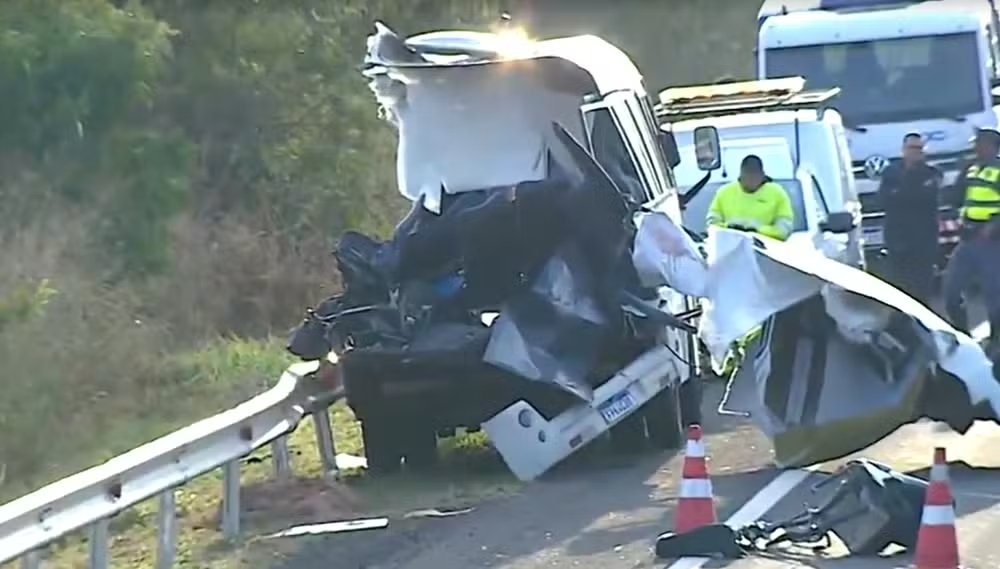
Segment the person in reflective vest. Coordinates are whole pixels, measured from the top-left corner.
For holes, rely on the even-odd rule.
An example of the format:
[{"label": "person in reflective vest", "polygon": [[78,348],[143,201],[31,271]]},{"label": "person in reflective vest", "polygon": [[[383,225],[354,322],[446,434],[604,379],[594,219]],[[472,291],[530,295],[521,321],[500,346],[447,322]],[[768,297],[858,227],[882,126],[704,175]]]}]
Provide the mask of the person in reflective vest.
[{"label": "person in reflective vest", "polygon": [[975,159],[964,171],[952,189],[951,203],[959,209],[961,222],[960,242],[950,258],[944,274],[943,291],[947,316],[955,327],[970,332],[965,301],[973,286],[977,288],[986,307],[991,331],[990,338],[993,345],[1000,336],[1000,226],[1000,158],[1000,131],[984,129],[978,132],[975,139]]},{"label": "person in reflective vest", "polygon": [[794,216],[790,198],[784,189],[765,175],[761,159],[755,155],[748,155],[742,161],[738,180],[721,187],[714,196],[707,215],[707,224],[756,233],[779,240],[787,239],[793,228]]}]

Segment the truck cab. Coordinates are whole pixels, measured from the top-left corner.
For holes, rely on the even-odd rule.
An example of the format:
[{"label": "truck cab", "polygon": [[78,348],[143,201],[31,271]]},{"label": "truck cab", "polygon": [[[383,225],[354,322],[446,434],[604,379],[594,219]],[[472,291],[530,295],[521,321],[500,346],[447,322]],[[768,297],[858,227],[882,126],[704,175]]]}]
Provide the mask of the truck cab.
[{"label": "truck cab", "polygon": [[[990,0],[914,0],[894,2],[883,0],[819,0],[812,2],[769,0],[763,4],[758,18],[757,69],[759,79],[796,75],[806,78],[809,89],[839,87],[842,92],[835,105],[847,130],[853,172],[865,217],[866,237],[871,248],[881,247],[882,206],[876,194],[881,175],[890,162],[900,158],[902,136],[913,131],[924,135],[928,162],[942,170],[946,186],[956,179],[965,160],[970,157],[970,139],[977,128],[996,128],[998,123],[993,90],[998,70],[997,17]],[[953,240],[948,230],[955,213],[941,208],[941,245],[946,249]]]},{"label": "truck cab", "polygon": [[[720,168],[710,172],[708,181],[687,205],[683,212],[684,226],[697,233],[707,233],[706,216],[713,198],[721,187],[738,179],[741,160],[750,153],[762,158],[767,175],[785,190],[791,202],[794,215],[793,232],[786,241],[808,253],[819,254],[846,264],[850,262],[848,233],[829,225],[831,211],[822,192],[815,172],[805,165],[795,167],[792,152],[784,138],[730,138],[720,130],[720,145],[721,155]],[[694,145],[687,145],[687,136],[679,135],[681,162],[675,172],[681,192],[698,184],[704,173],[696,167],[697,161]]]},{"label": "truck cab", "polygon": [[[715,190],[738,176],[738,164],[745,155],[753,153],[762,157],[767,174],[782,184],[799,207],[796,213],[797,234],[793,240],[818,252],[854,266],[864,266],[861,232],[861,212],[850,168],[846,137],[839,114],[832,108],[838,93],[837,89],[806,91],[801,77],[666,89],[659,94],[660,102],[656,108],[661,128],[672,132],[682,158],[675,172],[685,206],[683,217],[687,227],[697,232],[704,226],[704,216]],[[692,194],[692,189],[704,174],[696,169],[697,161],[693,156],[695,131],[710,126],[717,131],[722,151],[721,167],[709,173],[707,181]]]},{"label": "truck cab", "polygon": [[[539,192],[555,196],[605,194],[609,186],[628,197],[629,212],[640,205],[664,213],[680,226],[680,207],[672,170],[679,158],[672,135],[660,131],[639,71],[625,53],[595,35],[534,41],[512,29],[499,32],[440,31],[403,38],[380,24],[370,39],[364,70],[383,116],[398,129],[396,164],[398,188],[425,226],[453,212],[462,197],[472,197],[476,211],[501,208],[490,224],[464,225],[460,236],[476,232],[475,243],[508,244],[478,264],[490,265],[513,250],[529,256],[549,250],[551,239],[541,242],[514,238],[524,217],[538,217],[525,208],[540,208],[554,220],[530,226],[555,226],[565,234],[558,247],[577,246],[593,228],[578,228],[583,212],[561,206],[569,197],[542,199]],[[638,304],[618,298],[592,299],[528,325],[545,328],[538,346],[514,331],[497,340],[498,329],[514,330],[518,302],[534,302],[535,312],[554,294],[598,295],[598,291],[548,291],[546,267],[558,265],[564,287],[567,273],[592,271],[593,249],[575,268],[554,248],[540,269],[524,264],[510,295],[493,303],[491,318],[471,319],[468,309],[452,311],[467,336],[484,336],[489,347],[458,357],[434,359],[434,369],[411,367],[410,347],[429,341],[409,339],[387,357],[383,348],[365,353],[346,343],[340,356],[347,402],[360,419],[369,460],[387,468],[430,458],[435,436],[462,428],[482,428],[516,476],[529,481],[608,431],[618,446],[635,446],[639,440],[674,449],[682,441],[679,393],[696,369],[693,327],[676,324],[697,314],[696,300],[668,287],[646,292]],[[597,346],[616,354],[579,367],[593,355],[573,353],[588,336],[599,338],[601,325],[619,335]],[[446,274],[469,280],[475,260],[464,251],[450,263],[461,268]],[[567,332],[550,328],[573,318],[581,332],[574,341],[556,339]],[[505,213],[521,192],[532,192],[514,216]],[[545,370],[518,368],[511,360],[536,362],[543,358]],[[616,232],[628,236],[628,218],[613,222]],[[616,293],[625,298],[637,287],[626,283]],[[585,376],[586,386],[565,380],[573,374]],[[637,315],[643,326],[620,325]],[[629,262],[627,236],[621,258]],[[606,313],[621,303],[621,313]]]}]

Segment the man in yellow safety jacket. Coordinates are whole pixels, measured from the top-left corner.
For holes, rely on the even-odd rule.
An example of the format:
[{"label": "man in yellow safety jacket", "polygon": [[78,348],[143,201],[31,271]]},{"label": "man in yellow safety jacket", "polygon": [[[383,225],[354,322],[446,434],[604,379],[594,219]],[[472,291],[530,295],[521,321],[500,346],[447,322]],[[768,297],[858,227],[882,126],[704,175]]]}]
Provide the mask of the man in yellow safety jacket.
[{"label": "man in yellow safety jacket", "polygon": [[943,279],[943,293],[947,315],[954,326],[968,332],[969,328],[964,298],[974,284],[978,286],[979,292],[986,307],[991,331],[990,338],[995,345],[1000,336],[1000,226],[1000,132],[992,129],[983,129],[977,132],[974,145],[976,157],[953,186],[953,195],[949,201],[959,209],[962,227],[960,243],[951,255]]},{"label": "man in yellow safety jacket", "polygon": [[786,240],[793,229],[794,215],[789,196],[783,188],[765,175],[761,159],[755,155],[747,155],[741,163],[739,179],[720,188],[716,193],[711,203],[707,217],[707,224],[756,233],[779,240]]}]

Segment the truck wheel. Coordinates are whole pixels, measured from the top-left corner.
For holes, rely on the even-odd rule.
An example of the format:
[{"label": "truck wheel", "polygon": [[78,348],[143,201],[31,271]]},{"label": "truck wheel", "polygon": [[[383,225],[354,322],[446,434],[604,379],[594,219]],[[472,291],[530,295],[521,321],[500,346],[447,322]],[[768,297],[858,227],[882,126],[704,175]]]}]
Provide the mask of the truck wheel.
[{"label": "truck wheel", "polygon": [[365,454],[368,464],[368,471],[374,474],[390,474],[399,472],[401,468],[401,461],[403,457],[403,450],[406,443],[404,434],[394,425],[394,421],[390,417],[375,416],[367,418],[361,422],[362,436]]},{"label": "truck wheel", "polygon": [[679,387],[668,387],[652,398],[644,407],[643,413],[648,431],[649,439],[653,446],[659,449],[675,449],[680,447],[683,439],[679,395]]},{"label": "truck wheel", "polygon": [[431,470],[439,464],[439,456],[437,442],[437,435],[433,427],[422,428],[418,425],[409,425],[402,436],[404,463],[407,471],[418,472]]},{"label": "truck wheel", "polygon": [[632,454],[640,452],[644,449],[646,441],[646,428],[643,418],[643,413],[640,411],[632,414],[611,428],[610,433],[611,448],[613,452],[623,454]]},{"label": "truck wheel", "polygon": [[692,377],[687,381],[682,383],[678,389],[679,393],[679,402],[681,423],[684,428],[694,424],[701,425],[702,423],[703,379],[696,377]]}]

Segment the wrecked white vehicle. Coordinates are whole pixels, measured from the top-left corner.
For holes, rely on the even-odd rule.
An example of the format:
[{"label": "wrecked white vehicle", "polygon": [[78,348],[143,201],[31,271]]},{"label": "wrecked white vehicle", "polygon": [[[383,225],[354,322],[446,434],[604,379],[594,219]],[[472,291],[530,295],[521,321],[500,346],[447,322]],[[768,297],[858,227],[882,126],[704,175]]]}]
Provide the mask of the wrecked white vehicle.
[{"label": "wrecked white vehicle", "polygon": [[714,251],[700,334],[715,358],[721,358],[732,343],[763,323],[763,332],[747,347],[745,360],[732,378],[727,406],[732,411],[744,413],[773,440],[777,465],[803,466],[849,455],[885,437],[898,427],[925,417],[946,422],[953,429],[964,434],[975,420],[1000,419],[1000,387],[993,364],[976,341],[955,329],[926,307],[875,276],[818,255],[802,255],[794,246],[722,229],[710,236],[710,250]]},{"label": "wrecked white vehicle", "polygon": [[364,71],[385,116],[399,132],[397,163],[399,191],[415,204],[389,241],[380,242],[354,232],[342,236],[335,253],[346,290],[313,309],[289,342],[289,351],[306,360],[337,353],[348,403],[361,421],[369,468],[382,471],[430,465],[436,458],[436,437],[462,427],[484,429],[517,477],[532,479],[610,429],[617,446],[677,446],[681,443],[680,385],[693,376],[694,328],[684,322],[696,314],[696,301],[674,290],[641,285],[632,261],[637,221],[652,215],[662,223],[647,225],[646,239],[660,239],[653,230],[681,217],[671,174],[677,151],[670,135],[660,135],[639,72],[623,52],[597,37],[583,36],[533,42],[509,33],[435,32],[404,40],[379,23],[370,41]]}]

